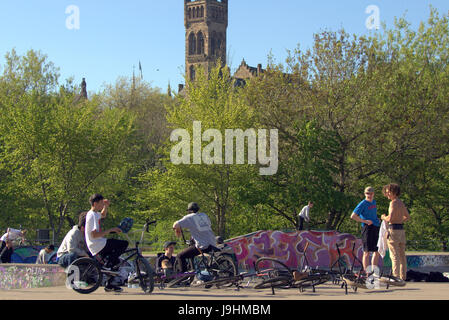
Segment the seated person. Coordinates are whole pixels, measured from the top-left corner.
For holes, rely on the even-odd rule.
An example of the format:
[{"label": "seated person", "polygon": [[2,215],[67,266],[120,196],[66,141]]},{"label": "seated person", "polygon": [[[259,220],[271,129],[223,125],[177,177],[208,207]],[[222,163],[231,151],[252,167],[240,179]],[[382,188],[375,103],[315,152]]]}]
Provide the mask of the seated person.
[{"label": "seated person", "polygon": [[40,251],[36,261],[36,264],[48,264],[50,258],[53,254],[55,249],[54,245],[49,245]]},{"label": "seated person", "polygon": [[157,270],[162,270],[166,276],[174,272],[173,271],[174,266],[176,259],[173,255],[174,249],[176,242],[170,241],[168,241],[164,243],[164,248],[165,252],[160,254],[158,254],[157,265]]},{"label": "seated person", "polygon": [[58,264],[63,267],[66,268],[71,264],[77,259],[81,257],[89,257],[88,249],[86,244],[85,237],[85,230],[86,218],[87,212],[82,212],[79,216],[79,220],[78,225],[73,226],[73,228],[67,233],[62,242],[58,250],[57,254],[58,260]]}]

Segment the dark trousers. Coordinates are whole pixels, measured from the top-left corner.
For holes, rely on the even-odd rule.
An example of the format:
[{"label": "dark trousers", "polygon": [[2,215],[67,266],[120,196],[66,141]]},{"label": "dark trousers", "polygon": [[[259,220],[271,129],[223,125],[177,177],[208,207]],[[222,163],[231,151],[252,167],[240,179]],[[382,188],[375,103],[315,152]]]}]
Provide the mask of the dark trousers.
[{"label": "dark trousers", "polygon": [[6,243],[3,241],[1,241],[0,255],[0,259],[2,263],[11,263],[11,257],[14,251],[12,247],[8,248],[6,247]]},{"label": "dark trousers", "polygon": [[102,258],[106,260],[106,266],[109,267],[113,267],[119,264],[120,261],[119,258],[126,250],[128,246],[128,241],[115,239],[107,239],[106,245],[105,246],[99,253],[99,254]]},{"label": "dark trousers", "polygon": [[201,252],[205,253],[210,252],[212,248],[210,247],[200,251],[194,246],[189,246],[189,247],[178,253],[176,258],[178,263],[178,266],[181,266],[181,270],[178,271],[180,272],[184,272],[188,271],[187,260],[187,259],[191,259],[200,254],[201,254]]},{"label": "dark trousers", "polygon": [[304,222],[305,219],[303,217],[299,217],[299,225],[298,230],[303,230],[303,226]]}]

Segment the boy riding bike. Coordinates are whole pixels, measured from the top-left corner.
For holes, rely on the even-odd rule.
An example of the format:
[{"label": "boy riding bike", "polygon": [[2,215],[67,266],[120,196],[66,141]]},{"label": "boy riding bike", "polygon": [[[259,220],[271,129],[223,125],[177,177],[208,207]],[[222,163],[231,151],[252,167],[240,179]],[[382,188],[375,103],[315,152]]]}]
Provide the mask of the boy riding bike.
[{"label": "boy riding bike", "polygon": [[181,268],[180,272],[187,272],[187,260],[201,254],[201,252],[207,253],[213,250],[216,246],[216,238],[211,228],[211,223],[209,217],[204,213],[198,212],[200,208],[197,203],[193,202],[188,205],[187,211],[190,213],[174,223],[173,228],[177,237],[181,237],[181,228],[189,229],[194,242],[191,246],[178,253],[177,258],[178,264]]},{"label": "boy riding bike", "polygon": [[[89,201],[91,205],[91,210],[86,214],[85,237],[87,246],[92,255],[97,257],[101,261],[107,258],[104,268],[109,269],[114,269],[120,263],[119,256],[124,253],[128,246],[128,241],[113,239],[106,239],[105,236],[112,233],[121,233],[121,229],[116,227],[103,231],[100,225],[100,220],[106,218],[109,205],[109,201],[99,194],[95,194],[90,197]],[[105,291],[111,291],[120,292],[123,290],[119,286],[115,286],[110,283],[105,286]]]}]

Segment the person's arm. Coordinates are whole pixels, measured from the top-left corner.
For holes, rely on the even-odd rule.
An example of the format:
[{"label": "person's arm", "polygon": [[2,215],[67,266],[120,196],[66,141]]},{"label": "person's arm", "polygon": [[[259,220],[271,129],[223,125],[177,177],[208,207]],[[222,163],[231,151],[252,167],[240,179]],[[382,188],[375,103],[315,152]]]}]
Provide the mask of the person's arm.
[{"label": "person's arm", "polygon": [[[90,230],[90,236],[94,239],[100,238],[104,238],[107,235],[113,232],[118,233],[122,233],[121,229],[117,227],[113,228],[103,231],[98,231],[100,228],[99,222],[96,220],[95,216],[91,215],[90,216],[86,221],[86,226],[87,230]],[[88,227],[91,226],[92,224],[92,227]]]},{"label": "person's arm", "polygon": [[107,235],[111,233],[120,233],[122,232],[120,228],[116,227],[114,228],[112,228],[105,231],[97,231],[96,229],[92,231],[91,232],[91,237],[95,239],[99,238],[103,238]]},{"label": "person's arm", "polygon": [[176,236],[179,238],[181,237],[181,228],[178,222],[180,221],[176,221],[173,225],[173,228]]},{"label": "person's arm", "polygon": [[103,200],[104,206],[101,212],[101,216],[103,219],[106,218],[108,210],[108,208],[110,204],[109,200],[107,199],[105,199]]},{"label": "person's arm", "polygon": [[409,220],[410,220],[411,217],[409,213],[407,208],[406,208],[404,204],[404,215],[405,219],[403,221],[404,223]]},{"label": "person's arm", "polygon": [[373,222],[370,220],[365,220],[359,217],[359,215],[357,215],[354,211],[351,216],[351,220],[352,219],[360,223],[364,223],[368,225],[371,225]]}]

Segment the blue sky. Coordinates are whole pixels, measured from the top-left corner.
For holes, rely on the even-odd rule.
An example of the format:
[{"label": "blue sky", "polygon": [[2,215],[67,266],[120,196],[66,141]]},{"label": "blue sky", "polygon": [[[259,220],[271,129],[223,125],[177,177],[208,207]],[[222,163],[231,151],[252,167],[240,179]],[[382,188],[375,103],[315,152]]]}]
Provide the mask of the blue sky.
[{"label": "blue sky", "polygon": [[[139,60],[142,64],[144,80],[165,91],[169,81],[174,89],[183,81],[185,51],[184,42],[185,33],[183,16],[184,0],[39,0],[0,0],[0,65],[4,64],[4,54],[14,48],[22,55],[29,49],[40,50],[60,68],[61,82],[72,75],[78,84],[85,76],[89,91],[99,92],[107,84],[113,84],[119,76],[132,76],[134,64],[138,73]],[[314,1],[296,0],[229,0],[228,60],[232,69],[236,69],[244,57],[249,65],[255,66],[259,63],[266,65],[268,55],[271,51],[278,62],[285,60],[287,49],[295,49],[300,42],[302,49],[311,46],[313,34],[325,29],[336,30],[342,27],[349,33],[362,34],[373,32],[367,29],[365,22],[370,15],[364,12],[369,5],[377,5],[381,21],[392,27],[394,17],[405,16],[415,27],[428,17],[430,4],[442,14],[449,13],[449,0],[318,0]],[[80,14],[80,30],[69,30],[66,26],[67,19],[66,8],[71,5],[78,6]]]}]

